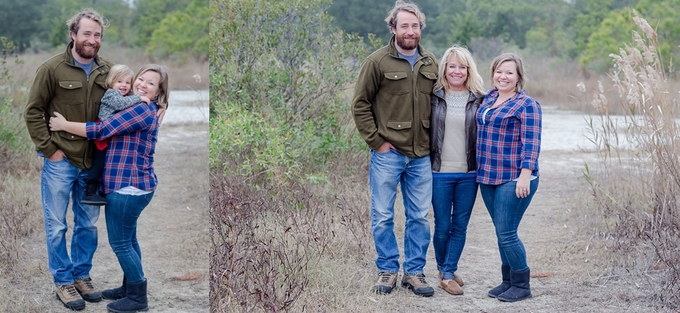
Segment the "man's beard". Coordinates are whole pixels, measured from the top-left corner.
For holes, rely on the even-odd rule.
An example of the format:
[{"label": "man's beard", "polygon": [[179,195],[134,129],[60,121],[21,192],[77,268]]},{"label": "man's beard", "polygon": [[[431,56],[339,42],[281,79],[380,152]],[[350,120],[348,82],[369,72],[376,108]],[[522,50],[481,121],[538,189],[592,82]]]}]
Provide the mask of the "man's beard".
[{"label": "man's beard", "polygon": [[398,46],[405,50],[411,50],[416,49],[419,43],[420,37],[421,36],[415,35],[409,39],[415,39],[415,41],[411,44],[407,43],[405,39],[407,39],[406,35],[402,35],[404,36],[396,36],[396,42]]},{"label": "man's beard", "polygon": [[77,54],[81,57],[87,59],[91,59],[95,57],[98,52],[100,46],[99,42],[89,46],[94,47],[94,51],[92,53],[88,52],[85,48],[88,44],[84,41],[80,42],[75,41],[75,49]]}]

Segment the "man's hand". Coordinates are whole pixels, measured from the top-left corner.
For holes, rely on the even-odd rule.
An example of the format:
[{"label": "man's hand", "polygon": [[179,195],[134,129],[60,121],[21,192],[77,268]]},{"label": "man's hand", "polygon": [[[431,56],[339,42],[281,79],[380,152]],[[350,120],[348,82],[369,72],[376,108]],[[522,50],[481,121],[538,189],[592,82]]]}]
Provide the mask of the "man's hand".
[{"label": "man's hand", "polygon": [[50,130],[53,131],[63,131],[67,122],[67,120],[59,113],[55,111],[54,116],[50,118],[49,122]]},{"label": "man's hand", "polygon": [[381,153],[385,153],[389,151],[390,149],[395,150],[396,150],[394,146],[390,143],[386,141],[376,150],[376,152]]},{"label": "man's hand", "polygon": [[55,162],[60,161],[65,158],[65,155],[63,151],[59,149],[58,149],[48,158],[51,162]]}]

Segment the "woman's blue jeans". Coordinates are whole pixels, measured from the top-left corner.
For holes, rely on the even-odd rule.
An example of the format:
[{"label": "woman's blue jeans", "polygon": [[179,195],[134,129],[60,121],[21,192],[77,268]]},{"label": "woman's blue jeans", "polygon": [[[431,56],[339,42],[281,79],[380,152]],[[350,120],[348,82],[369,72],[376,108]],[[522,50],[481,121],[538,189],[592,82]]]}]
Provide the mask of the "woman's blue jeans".
[{"label": "woman's blue jeans", "polygon": [[383,153],[372,151],[371,156],[369,174],[371,197],[371,222],[375,246],[378,256],[375,263],[380,272],[397,273],[399,269],[399,251],[394,231],[394,207],[398,183],[401,188],[405,213],[404,244],[404,250],[405,260],[403,266],[404,274],[409,275],[422,274],[426,261],[426,256],[430,240],[430,227],[427,218],[432,195],[432,180],[430,160],[429,156],[414,158],[405,156],[393,150]]},{"label": "woman's blue jeans", "polygon": [[119,262],[126,278],[128,282],[137,283],[144,280],[144,275],[141,260],[141,251],[136,237],[137,221],[141,213],[151,200],[155,192],[139,196],[120,194],[116,192],[112,192],[106,196],[107,203],[105,209],[105,216],[109,243]]},{"label": "woman's blue jeans", "polygon": [[454,274],[458,268],[458,262],[461,256],[466,240],[466,233],[471,214],[477,194],[476,173],[433,173],[433,195],[432,202],[434,214],[434,222],[433,245],[438,269],[442,272],[442,279],[454,279]]},{"label": "woman's blue jeans", "polygon": [[480,184],[480,191],[495,228],[500,255],[502,264],[509,264],[512,271],[523,271],[528,269],[526,258],[526,252],[523,244],[518,235],[518,228],[522,218],[532,199],[539,185],[539,177],[530,181],[530,194],[525,198],[518,198],[516,195],[516,182],[512,181],[499,185],[490,185]]},{"label": "woman's blue jeans", "polygon": [[[79,168],[71,164],[66,158],[53,162],[45,156],[41,176],[41,192],[49,269],[56,285],[73,284],[74,279],[80,280],[90,277],[93,255],[98,245],[98,233],[95,225],[101,209],[97,206],[86,205],[81,203],[88,171]],[[67,249],[66,234],[68,227],[66,218],[70,200],[73,213],[73,232],[70,247],[70,257]]]}]

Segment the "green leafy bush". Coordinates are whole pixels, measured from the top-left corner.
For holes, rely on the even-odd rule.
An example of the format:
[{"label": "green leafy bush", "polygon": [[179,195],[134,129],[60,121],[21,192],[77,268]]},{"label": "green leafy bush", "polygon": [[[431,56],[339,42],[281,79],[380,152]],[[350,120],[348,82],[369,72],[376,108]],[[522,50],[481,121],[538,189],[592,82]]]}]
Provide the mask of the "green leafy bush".
[{"label": "green leafy bush", "polygon": [[323,11],[331,4],[325,0],[300,1],[221,0],[212,2],[211,11],[213,19],[210,26],[211,100],[211,168],[230,172],[237,172],[258,182],[262,179],[285,184],[287,180],[314,177],[325,170],[328,159],[340,158],[346,153],[356,153],[366,146],[359,144],[350,113],[349,92],[359,66],[367,51],[360,38],[343,32],[330,26],[330,16]]},{"label": "green leafy bush", "polygon": [[[21,63],[15,52],[15,46],[13,42],[2,36],[0,39],[2,45],[0,57],[0,157],[10,155],[10,153],[17,153],[29,151],[30,142],[25,129],[23,115],[23,101],[25,97],[25,92],[16,82],[10,71],[10,66]],[[8,162],[6,159],[1,165]]]}]

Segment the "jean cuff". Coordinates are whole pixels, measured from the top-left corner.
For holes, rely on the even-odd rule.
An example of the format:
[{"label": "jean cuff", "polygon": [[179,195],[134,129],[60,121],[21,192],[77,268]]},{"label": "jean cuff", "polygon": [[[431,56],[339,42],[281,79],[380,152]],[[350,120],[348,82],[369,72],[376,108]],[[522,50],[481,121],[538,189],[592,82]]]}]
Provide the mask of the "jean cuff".
[{"label": "jean cuff", "polygon": [[60,286],[70,285],[74,284],[74,281],[69,281],[71,282],[55,282],[55,285]]},{"label": "jean cuff", "polygon": [[453,280],[455,277],[453,273],[451,273],[443,272],[442,275],[441,279],[444,280]]}]

